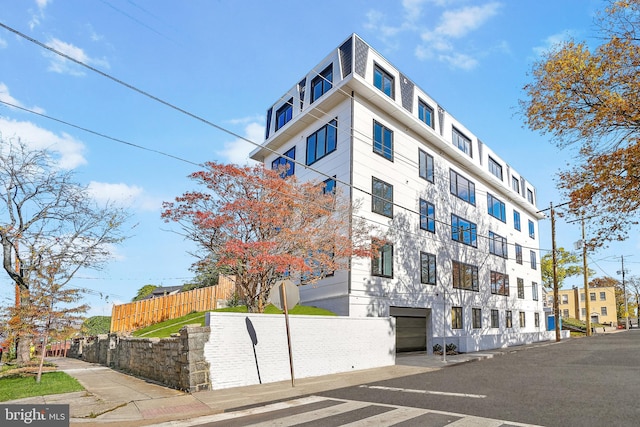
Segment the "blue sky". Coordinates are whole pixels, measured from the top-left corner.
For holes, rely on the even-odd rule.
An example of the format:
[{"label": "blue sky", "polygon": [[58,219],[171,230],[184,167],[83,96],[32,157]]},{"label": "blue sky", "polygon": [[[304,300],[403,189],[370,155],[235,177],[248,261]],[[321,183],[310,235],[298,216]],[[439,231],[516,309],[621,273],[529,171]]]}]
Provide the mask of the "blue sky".
[{"label": "blue sky", "polygon": [[[261,144],[266,109],[351,33],[357,33],[450,112],[537,188],[539,209],[563,202],[555,187],[555,173],[571,160],[571,151],[558,151],[548,138],[525,129],[516,109],[533,62],[552,44],[570,37],[595,42],[594,13],[603,7],[602,0],[523,0],[519,1],[465,0],[368,0],[308,2],[274,1],[61,0],[4,1],[0,9],[0,22],[112,76],[230,131],[226,133],[59,57],[45,49],[0,27],[0,100],[142,147],[116,142],[0,103],[0,131],[4,138],[19,137],[32,145],[54,149],[65,167],[75,169],[79,181],[90,186],[96,199],[118,201],[131,209],[133,216],[125,231],[132,237],[114,250],[113,259],[102,271],[85,271],[72,285],[88,289],[89,315],[110,315],[112,303],[128,302],[140,287],[148,283],[164,286],[180,285],[191,278],[192,246],[177,233],[177,227],[160,220],[161,204],[195,187],[185,176],[198,169],[195,165],[210,160],[243,164],[254,146],[233,136],[238,135]],[[640,270],[640,256],[633,256],[640,246],[636,232],[630,239],[589,256],[591,266],[599,276],[608,275],[619,278],[620,254],[625,256],[625,266],[633,276]],[[557,244],[570,250],[580,237],[579,225],[557,221]],[[549,220],[540,222],[541,253],[551,248]],[[13,288],[8,278],[0,280],[0,295],[10,297]],[[565,286],[582,283],[580,278],[566,282]]]}]

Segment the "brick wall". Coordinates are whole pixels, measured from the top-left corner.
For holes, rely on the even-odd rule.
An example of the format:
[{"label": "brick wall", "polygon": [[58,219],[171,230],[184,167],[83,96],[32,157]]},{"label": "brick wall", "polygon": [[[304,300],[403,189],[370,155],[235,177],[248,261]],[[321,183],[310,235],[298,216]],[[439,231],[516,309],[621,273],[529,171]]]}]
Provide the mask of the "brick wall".
[{"label": "brick wall", "polygon": [[[207,313],[207,326],[188,325],[181,329],[180,336],[163,339],[124,337],[113,334],[74,340],[67,355],[107,366],[175,388],[191,392],[281,381],[291,379],[285,319],[283,315],[228,313]],[[289,316],[295,379],[391,365],[395,365],[395,322],[393,318],[359,318],[328,316]]]},{"label": "brick wall", "polygon": [[[391,365],[395,364],[395,323],[393,318],[359,318],[328,316],[289,316],[295,379]],[[248,314],[238,313],[207,313],[207,322],[211,331],[211,339],[205,344],[204,355],[209,364],[212,389],[218,389],[287,380],[291,379],[285,320],[283,315]]]}]

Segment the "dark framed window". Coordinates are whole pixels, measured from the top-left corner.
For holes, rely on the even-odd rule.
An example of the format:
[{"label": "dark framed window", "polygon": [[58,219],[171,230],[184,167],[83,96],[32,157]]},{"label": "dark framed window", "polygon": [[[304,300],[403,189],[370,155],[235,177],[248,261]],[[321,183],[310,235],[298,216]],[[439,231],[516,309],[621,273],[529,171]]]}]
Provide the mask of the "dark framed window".
[{"label": "dark framed window", "polygon": [[479,308],[472,308],[472,326],[475,330],[476,329],[482,328],[482,310]]},{"label": "dark framed window", "polygon": [[291,98],[283,105],[276,111],[276,131],[282,127],[292,119],[292,114],[293,98]]},{"label": "dark framed window", "polygon": [[531,204],[535,204],[534,202],[534,198],[533,191],[531,189],[527,189],[527,199]]},{"label": "dark framed window", "polygon": [[392,131],[380,123],[374,120],[373,125],[373,151],[389,160],[393,161],[393,131]]},{"label": "dark framed window", "polygon": [[471,181],[456,172],[452,169],[450,169],[450,192],[459,198],[475,206],[475,184]]},{"label": "dark framed window", "polygon": [[517,278],[517,286],[518,298],[520,299],[524,299],[525,297],[524,283],[524,279],[520,278]]},{"label": "dark framed window", "polygon": [[528,221],[529,237],[535,239],[535,227],[533,221],[529,220]]},{"label": "dark framed window", "polygon": [[526,326],[526,317],[525,312],[521,311],[519,313],[519,317],[520,327],[523,328]]},{"label": "dark framed window", "polygon": [[394,78],[387,72],[379,66],[375,64],[374,69],[374,86],[379,89],[388,96],[394,100]]},{"label": "dark framed window", "polygon": [[491,293],[493,294],[500,295],[509,296],[509,276],[505,274],[498,272],[494,271],[490,271],[490,277]]},{"label": "dark framed window", "polygon": [[489,230],[489,245],[490,253],[499,256],[503,258],[508,258],[507,245],[507,239],[494,233]]},{"label": "dark framed window", "polygon": [[329,179],[323,181],[323,194],[335,194],[336,192],[336,182],[335,178],[329,178]]},{"label": "dark framed window", "polygon": [[452,329],[462,329],[463,327],[463,320],[462,307],[452,307],[451,313],[452,321]]},{"label": "dark framed window", "polygon": [[515,244],[515,255],[516,263],[521,264],[523,264],[522,247],[521,245],[517,244]]},{"label": "dark framed window", "polygon": [[452,133],[452,139],[453,145],[460,149],[462,151],[469,156],[472,157],[472,149],[471,140],[453,126]]},{"label": "dark framed window", "polygon": [[606,292],[599,292],[599,297],[600,301],[606,301]]},{"label": "dark framed window", "polygon": [[531,269],[537,270],[537,263],[536,252],[532,250],[530,252],[530,261]]},{"label": "dark framed window", "polygon": [[424,179],[432,183],[434,182],[434,157],[419,149],[419,176]]},{"label": "dark framed window", "polygon": [[536,328],[540,327],[540,317],[538,312],[537,312],[535,313],[534,314],[534,325]]},{"label": "dark framed window", "polygon": [[512,180],[511,185],[512,183],[512,189],[519,194],[520,194],[520,182],[518,178],[514,176],[512,176]]},{"label": "dark framed window", "polygon": [[432,285],[436,285],[436,255],[424,252],[420,252],[421,276],[421,283],[426,284]]},{"label": "dark framed window", "polygon": [[539,300],[539,296],[538,285],[536,282],[532,282],[532,298],[534,301],[538,301]]},{"label": "dark framed window", "polygon": [[336,150],[337,144],[337,119],[334,119],[324,126],[312,134],[307,138],[306,155],[306,164],[310,165],[332,152]]},{"label": "dark framed window", "polygon": [[521,219],[519,211],[513,210],[514,228],[516,230],[521,231]]},{"label": "dark framed window", "polygon": [[372,266],[372,275],[382,277],[393,278],[393,245],[389,243],[378,240],[374,240],[374,245],[377,249],[372,256],[371,262]]},{"label": "dark framed window", "polygon": [[502,181],[503,179],[503,174],[502,165],[495,160],[491,157],[489,155],[488,160],[488,166],[489,170],[491,173]]},{"label": "dark framed window", "polygon": [[477,247],[477,225],[474,223],[460,217],[454,214],[451,215],[452,231],[452,240],[465,244],[470,246]]},{"label": "dark framed window", "polygon": [[487,197],[488,213],[495,218],[496,218],[503,222],[506,222],[506,212],[505,203],[489,193],[487,193]]},{"label": "dark framed window", "polygon": [[272,162],[272,170],[279,170],[282,178],[290,176],[295,174],[295,157],[296,147],[293,147],[281,156],[276,159]]},{"label": "dark framed window", "polygon": [[419,99],[418,102],[418,111],[419,119],[432,128],[434,127],[434,119],[433,121],[434,114],[434,110],[428,104],[423,101]]},{"label": "dark framed window", "polygon": [[385,182],[374,177],[372,177],[372,211],[388,217],[393,218],[393,186]]},{"label": "dark framed window", "polygon": [[475,291],[479,291],[478,267],[473,265],[463,263],[455,261],[452,261],[452,272],[453,288]]},{"label": "dark framed window", "polygon": [[513,327],[512,322],[512,311],[508,310],[507,312],[506,310],[506,328],[511,328]]},{"label": "dark framed window", "polygon": [[492,309],[491,312],[491,328],[499,328],[499,311],[496,309]]},{"label": "dark framed window", "polygon": [[419,200],[420,216],[420,228],[430,232],[435,233],[435,205],[422,199]]},{"label": "dark framed window", "polygon": [[311,104],[325,93],[329,91],[332,87],[333,69],[333,63],[327,67],[315,77],[311,80]]}]

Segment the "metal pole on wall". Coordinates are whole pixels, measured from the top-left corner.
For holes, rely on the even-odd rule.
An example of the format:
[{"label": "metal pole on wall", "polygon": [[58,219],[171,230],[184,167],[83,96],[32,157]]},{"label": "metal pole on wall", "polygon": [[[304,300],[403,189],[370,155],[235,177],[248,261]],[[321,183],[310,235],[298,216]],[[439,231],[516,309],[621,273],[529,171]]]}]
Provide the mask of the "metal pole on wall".
[{"label": "metal pole on wall", "polygon": [[292,353],[291,339],[289,321],[289,317],[287,303],[286,291],[285,284],[283,282],[281,286],[283,310],[285,315],[286,330],[288,346],[290,365],[291,381],[292,387],[295,387],[294,373],[294,369]]},{"label": "metal pole on wall", "polygon": [[583,263],[583,271],[585,296],[586,324],[586,335],[591,337],[592,333],[591,323],[590,316],[590,300],[588,290],[588,277],[587,254],[587,250],[585,236],[585,230],[584,217],[582,217],[582,241]]},{"label": "metal pole on wall", "polygon": [[555,318],[555,330],[556,342],[561,341],[560,328],[559,322],[560,320],[558,299],[559,289],[557,277],[557,258],[555,238],[555,218],[553,204],[551,201],[550,206],[551,225],[552,239],[552,263],[553,279],[554,301],[553,305]]}]

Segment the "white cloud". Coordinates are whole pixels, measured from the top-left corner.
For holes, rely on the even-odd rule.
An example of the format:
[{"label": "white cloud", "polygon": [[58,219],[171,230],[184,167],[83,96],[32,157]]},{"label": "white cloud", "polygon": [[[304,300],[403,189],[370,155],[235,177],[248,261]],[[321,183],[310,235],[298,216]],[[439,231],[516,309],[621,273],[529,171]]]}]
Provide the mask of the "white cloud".
[{"label": "white cloud", "polygon": [[45,18],[44,11],[50,0],[35,0],[38,10],[34,12],[30,8],[29,12],[31,13],[31,18],[29,22],[29,26],[31,30],[32,30],[41,23],[41,20]]},{"label": "white cloud", "polygon": [[533,50],[535,56],[540,57],[553,48],[565,42],[570,40],[573,36],[573,31],[569,30],[564,30],[564,31],[549,36],[543,41],[543,45],[534,47]]},{"label": "white cloud", "polygon": [[[1,101],[20,107],[27,108],[18,100],[11,95],[7,86],[2,82],[0,82],[0,101]],[[45,113],[44,109],[37,107],[32,107],[27,109],[29,109],[34,111],[38,113]]]},{"label": "white cloud", "polygon": [[91,181],[88,186],[88,190],[92,197],[100,204],[113,203],[119,206],[127,208],[133,208],[144,211],[160,211],[162,204],[162,200],[153,198],[147,195],[142,187],[134,185],[130,185],[123,183],[108,183]]},{"label": "white cloud", "polygon": [[0,49],[5,48],[9,45],[8,44],[3,38],[0,38]]},{"label": "white cloud", "polygon": [[[76,60],[85,64],[105,68],[109,68],[109,63],[103,59],[93,58],[86,54],[84,50],[69,43],[53,38],[46,44],[50,47]],[[44,55],[50,58],[49,70],[61,74],[68,74],[76,76],[81,76],[85,74],[84,70],[77,64],[55,53],[45,51]]]},{"label": "white cloud", "polygon": [[85,150],[84,144],[70,135],[63,132],[59,135],[51,131],[42,128],[31,122],[5,119],[0,117],[0,130],[2,139],[19,138],[28,146],[34,149],[46,149],[57,155],[57,159],[58,166],[64,169],[71,169],[87,163],[83,154]]},{"label": "white cloud", "polygon": [[[466,6],[459,7],[454,5],[465,2],[462,0],[403,0],[402,5],[403,10],[401,22],[396,25],[389,25],[387,21],[390,14],[377,10],[371,10],[365,14],[367,19],[363,27],[376,32],[388,49],[395,49],[401,45],[397,39],[401,32],[413,33],[419,36],[420,41],[416,46],[414,51],[417,58],[421,60],[436,60],[448,63],[452,67],[468,70],[477,66],[479,61],[468,52],[463,52],[456,42],[466,37],[486,24],[490,19],[498,14],[503,4],[496,1],[491,1],[482,5]],[[423,9],[426,3],[430,5],[428,9],[429,14],[425,18],[436,16],[439,8],[447,8],[439,15],[437,23],[431,28],[425,27],[423,15]]]},{"label": "white cloud", "polygon": [[[216,154],[225,158],[230,163],[242,165],[253,162],[248,157],[251,151],[257,146],[243,139],[236,139],[236,140],[224,143],[224,149],[217,152]],[[244,131],[244,137],[250,141],[260,144],[263,142],[264,138],[265,127],[261,124],[257,122],[253,122],[246,125]]]}]

